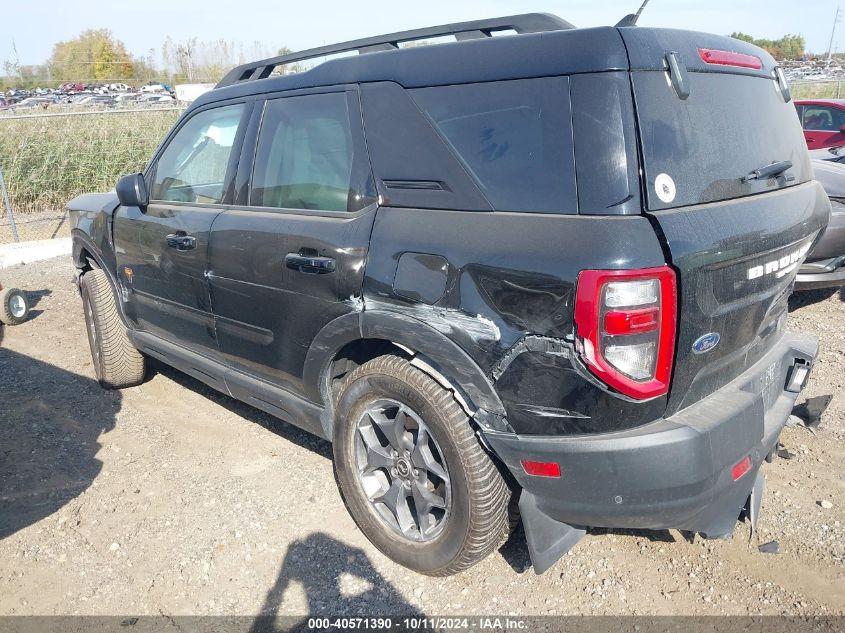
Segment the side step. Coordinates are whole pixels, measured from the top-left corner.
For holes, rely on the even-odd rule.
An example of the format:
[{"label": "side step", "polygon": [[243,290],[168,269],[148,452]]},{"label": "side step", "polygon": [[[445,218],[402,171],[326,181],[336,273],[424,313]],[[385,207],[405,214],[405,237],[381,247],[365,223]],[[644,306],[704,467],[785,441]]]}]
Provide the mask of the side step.
[{"label": "side step", "polygon": [[519,508],[525,531],[529,552],[535,573],[539,575],[543,573],[580,541],[586,533],[585,529],[576,527],[554,520],[541,511],[536,504],[536,498],[530,493],[523,489],[519,502]]}]

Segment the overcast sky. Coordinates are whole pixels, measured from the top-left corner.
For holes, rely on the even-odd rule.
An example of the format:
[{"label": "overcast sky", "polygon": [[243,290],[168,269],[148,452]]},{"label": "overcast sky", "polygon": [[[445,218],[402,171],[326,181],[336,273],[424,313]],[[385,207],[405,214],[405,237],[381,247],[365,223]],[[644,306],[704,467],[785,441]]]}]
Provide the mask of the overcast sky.
[{"label": "overcast sky", "polygon": [[[561,0],[549,2],[514,0],[425,0],[413,2],[405,0],[316,0],[311,2],[274,0],[145,0],[141,2],[129,0],[94,1],[90,0],[5,0],[0,23],[0,61],[13,59],[12,40],[16,43],[21,64],[35,64],[45,62],[55,42],[71,38],[86,28],[109,28],[136,56],[146,55],[152,47],[158,52],[167,34],[178,41],[195,36],[206,41],[223,38],[249,44],[257,39],[272,51],[283,45],[298,50],[328,43],[371,35],[457,21],[535,11],[555,13],[578,26],[610,25],[639,6],[640,0]],[[739,30],[760,37],[776,38],[788,32],[805,36],[809,50],[820,52],[827,49],[836,0],[651,0],[641,19],[640,25],[677,27],[726,34]],[[833,44],[841,50],[845,49],[845,22]]]}]

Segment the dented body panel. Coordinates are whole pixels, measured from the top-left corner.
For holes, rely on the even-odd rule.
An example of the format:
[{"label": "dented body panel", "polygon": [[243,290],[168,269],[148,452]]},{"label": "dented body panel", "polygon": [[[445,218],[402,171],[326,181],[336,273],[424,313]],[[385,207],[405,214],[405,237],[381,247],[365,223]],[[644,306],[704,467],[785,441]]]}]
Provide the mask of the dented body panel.
[{"label": "dented body panel", "polygon": [[[633,268],[663,265],[662,248],[646,217],[573,216],[495,212],[463,212],[382,207],[379,211],[373,229],[364,285],[364,309],[389,310],[423,322],[445,335],[467,353],[494,385],[506,408],[508,423],[520,433],[545,435],[601,432],[645,423],[660,415],[666,402],[662,397],[642,404],[619,398],[592,381],[578,363],[573,350],[573,302],[578,273],[585,268]],[[447,263],[445,290],[434,306],[408,300],[393,285],[401,255],[409,252],[434,254]],[[559,342],[557,351],[523,342],[539,337]],[[590,244],[588,254],[578,245]]]}]

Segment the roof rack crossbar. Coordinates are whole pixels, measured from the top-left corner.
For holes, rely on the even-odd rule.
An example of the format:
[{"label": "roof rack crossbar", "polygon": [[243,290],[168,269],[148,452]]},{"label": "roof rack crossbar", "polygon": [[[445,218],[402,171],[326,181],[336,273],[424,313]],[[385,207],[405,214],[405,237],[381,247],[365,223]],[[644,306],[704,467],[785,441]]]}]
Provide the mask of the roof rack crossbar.
[{"label": "roof rack crossbar", "polygon": [[456,23],[417,29],[349,41],[315,48],[252,62],[238,66],[227,73],[217,85],[218,88],[246,81],[267,78],[277,66],[356,50],[359,54],[398,49],[400,43],[416,41],[430,38],[454,35],[458,41],[491,37],[493,32],[511,30],[520,34],[572,29],[572,24],[554,15],[543,13],[530,13],[496,18]]}]

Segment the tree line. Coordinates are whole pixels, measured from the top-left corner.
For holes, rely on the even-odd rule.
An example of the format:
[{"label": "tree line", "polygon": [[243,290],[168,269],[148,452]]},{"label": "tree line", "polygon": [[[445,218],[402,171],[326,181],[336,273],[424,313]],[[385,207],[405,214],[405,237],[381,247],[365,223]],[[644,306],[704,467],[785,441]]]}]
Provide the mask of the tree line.
[{"label": "tree line", "polygon": [[767,39],[759,39],[747,34],[740,32],[733,32],[730,37],[751,43],[765,50],[777,60],[797,60],[805,57],[805,40],[802,36],[789,34],[785,35],[779,39],[775,40]]},{"label": "tree line", "polygon": [[107,29],[91,29],[70,40],[56,43],[49,58],[43,65],[21,65],[15,60],[7,60],[3,66],[5,76],[0,77],[0,89],[19,88],[54,87],[64,83],[102,84],[109,83],[123,83],[134,85],[156,82],[172,84],[181,83],[216,82],[231,68],[245,62],[290,52],[285,46],[276,50],[256,41],[249,45],[225,40],[204,41],[194,37],[184,41],[176,41],[167,36],[159,51],[151,48],[145,56],[133,56],[122,42]]}]

